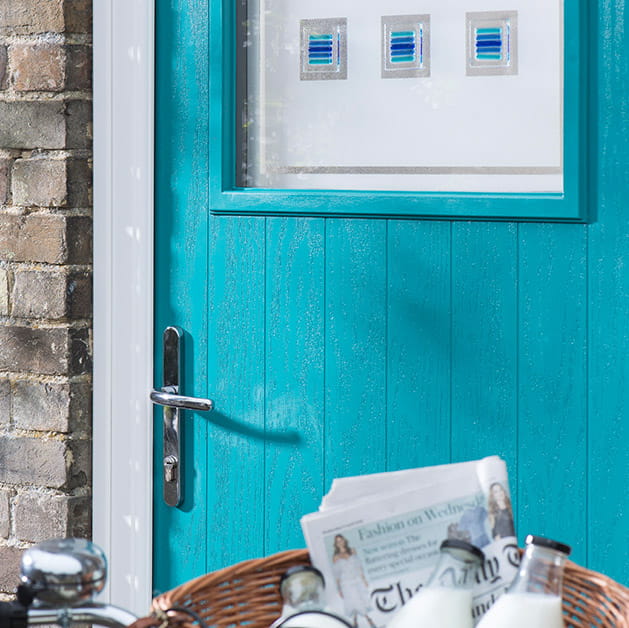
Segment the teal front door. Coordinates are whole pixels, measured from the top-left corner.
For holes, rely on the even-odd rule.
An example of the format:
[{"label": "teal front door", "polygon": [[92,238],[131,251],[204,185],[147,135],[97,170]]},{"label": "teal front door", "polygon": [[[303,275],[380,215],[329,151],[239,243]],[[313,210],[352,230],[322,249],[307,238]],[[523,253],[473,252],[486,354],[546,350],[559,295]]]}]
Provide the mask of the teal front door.
[{"label": "teal front door", "polygon": [[[162,329],[173,324],[184,330],[181,393],[213,399],[216,409],[210,413],[183,412],[183,501],[177,508],[164,504],[161,421],[155,430],[154,589],[160,592],[198,575],[238,561],[304,545],[298,521],[302,515],[315,510],[334,477],[466,460],[497,453],[507,461],[520,541],[528,532],[553,537],[573,545],[575,560],[627,583],[628,528],[626,487],[629,482],[629,337],[629,290],[627,212],[629,205],[629,111],[625,105],[629,79],[624,0],[601,0],[587,13],[595,40],[587,99],[591,115],[589,167],[589,224],[525,222],[213,214],[210,202],[211,156],[221,138],[209,124],[210,63],[218,43],[211,38],[207,0],[160,0],[157,4],[156,139],[155,354],[160,362]],[[383,14],[395,12],[394,2],[383,2]]]}]

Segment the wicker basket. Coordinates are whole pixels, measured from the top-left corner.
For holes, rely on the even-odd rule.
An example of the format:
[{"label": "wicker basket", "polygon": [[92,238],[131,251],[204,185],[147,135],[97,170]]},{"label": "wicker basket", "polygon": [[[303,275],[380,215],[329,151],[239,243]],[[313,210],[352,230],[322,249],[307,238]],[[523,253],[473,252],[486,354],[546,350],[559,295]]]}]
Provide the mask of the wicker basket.
[{"label": "wicker basket", "polygon": [[[158,614],[174,607],[191,610],[199,615],[208,627],[225,628],[267,628],[281,613],[281,599],[279,593],[279,579],[290,566],[310,564],[307,550],[296,550],[283,552],[264,558],[246,561],[197,578],[155,598],[152,605],[152,614]],[[605,576],[568,562],[565,570],[563,603],[567,628],[629,628],[629,590]],[[184,627],[190,628],[189,617],[179,615]]]}]

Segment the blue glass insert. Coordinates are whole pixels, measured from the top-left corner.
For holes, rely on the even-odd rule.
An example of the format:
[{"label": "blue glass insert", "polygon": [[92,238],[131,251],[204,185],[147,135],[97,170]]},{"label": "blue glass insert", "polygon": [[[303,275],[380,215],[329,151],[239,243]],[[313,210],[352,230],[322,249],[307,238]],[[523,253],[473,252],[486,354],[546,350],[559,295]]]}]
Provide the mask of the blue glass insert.
[{"label": "blue glass insert", "polygon": [[499,60],[502,58],[503,46],[503,29],[498,27],[490,28],[475,28],[475,58],[478,60]]},{"label": "blue glass insert", "polygon": [[308,46],[308,65],[333,65],[333,42],[334,38],[332,34],[316,34],[314,35],[309,35]]},{"label": "blue glass insert", "polygon": [[390,33],[389,46],[389,58],[391,63],[402,63],[415,62],[417,57],[417,52],[416,35],[414,31],[393,31]]}]

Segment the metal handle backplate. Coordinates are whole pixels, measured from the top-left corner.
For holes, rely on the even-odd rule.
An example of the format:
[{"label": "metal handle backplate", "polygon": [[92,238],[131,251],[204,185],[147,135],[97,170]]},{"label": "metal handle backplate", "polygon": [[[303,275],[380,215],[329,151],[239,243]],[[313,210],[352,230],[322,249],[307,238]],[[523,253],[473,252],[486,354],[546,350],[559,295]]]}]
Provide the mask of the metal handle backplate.
[{"label": "metal handle backplate", "polygon": [[170,506],[179,506],[182,500],[182,460],[181,456],[182,448],[180,424],[180,409],[188,409],[198,411],[211,411],[214,407],[213,401],[208,399],[184,396],[179,394],[180,378],[181,347],[183,336],[182,329],[170,326],[166,328],[163,335],[163,372],[164,384],[161,389],[153,389],[149,395],[152,402],[163,407],[163,479],[164,489],[163,494],[165,502]]}]

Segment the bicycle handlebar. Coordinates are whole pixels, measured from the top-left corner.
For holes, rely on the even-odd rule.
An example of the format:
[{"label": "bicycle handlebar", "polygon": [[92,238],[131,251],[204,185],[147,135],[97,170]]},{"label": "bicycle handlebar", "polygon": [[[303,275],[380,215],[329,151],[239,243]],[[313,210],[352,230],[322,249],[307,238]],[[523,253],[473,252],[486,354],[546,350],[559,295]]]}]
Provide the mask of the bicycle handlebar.
[{"label": "bicycle handlebar", "polygon": [[17,599],[13,602],[0,602],[0,628],[26,628],[37,625],[57,624],[64,628],[80,623],[100,625],[109,628],[125,628],[139,619],[132,613],[114,605],[93,602],[93,596],[102,591],[106,581],[107,563],[105,555],[99,547],[84,539],[67,538],[44,541],[26,550],[22,556],[20,567],[20,583],[16,590]]},{"label": "bicycle handlebar", "polygon": [[65,628],[72,624],[81,623],[94,624],[111,628],[125,628],[138,619],[134,614],[124,609],[111,605],[92,602],[81,606],[60,608],[61,607],[37,606],[26,607],[18,602],[0,602],[0,628],[27,628],[31,626],[49,624],[57,624]]}]

